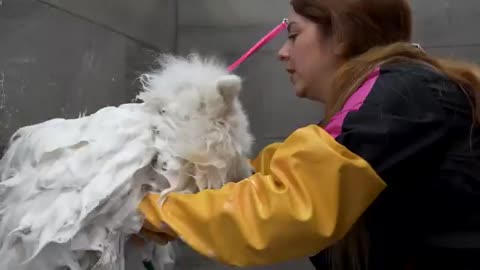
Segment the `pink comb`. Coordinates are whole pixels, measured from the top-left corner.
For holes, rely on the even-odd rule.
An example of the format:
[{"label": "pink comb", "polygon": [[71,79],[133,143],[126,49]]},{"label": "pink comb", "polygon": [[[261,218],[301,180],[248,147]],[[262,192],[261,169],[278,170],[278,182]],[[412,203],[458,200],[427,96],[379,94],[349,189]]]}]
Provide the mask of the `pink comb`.
[{"label": "pink comb", "polygon": [[230,72],[234,70],[254,53],[260,49],[285,29],[286,29],[288,25],[288,21],[287,19],[283,19],[283,21],[272,30],[260,40],[243,55],[236,61],[231,65],[228,67],[228,71],[230,71]]}]

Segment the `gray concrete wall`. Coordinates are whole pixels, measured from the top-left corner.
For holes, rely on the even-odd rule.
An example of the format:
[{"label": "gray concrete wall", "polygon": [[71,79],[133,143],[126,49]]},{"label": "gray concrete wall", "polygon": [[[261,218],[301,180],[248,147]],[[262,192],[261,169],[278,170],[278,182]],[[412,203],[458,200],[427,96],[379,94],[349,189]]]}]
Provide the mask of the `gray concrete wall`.
[{"label": "gray concrete wall", "polygon": [[[92,112],[106,105],[116,105],[131,100],[137,89],[135,78],[141,72],[149,68],[156,52],[173,51],[183,54],[193,51],[221,56],[228,62],[233,61],[283,18],[288,13],[288,1],[272,0],[67,0],[0,0],[0,145],[5,143],[8,138],[17,128],[56,117],[73,117],[84,111]],[[256,150],[271,142],[281,140],[293,130],[305,124],[318,122],[322,118],[320,105],[295,98],[281,66],[276,59],[276,52],[282,41],[284,35],[267,46],[239,68],[238,72],[245,80],[245,89],[242,98],[250,117],[253,131],[257,139]],[[423,45],[431,53],[446,56],[454,56],[480,63],[480,37],[476,29],[480,19],[480,2],[476,0],[413,0],[415,20],[415,40]],[[199,256],[186,247],[180,247],[178,269],[229,269]],[[312,269],[306,260],[261,269]]]},{"label": "gray concrete wall", "polygon": [[[8,138],[17,128],[56,117],[75,117],[81,112],[93,112],[106,105],[117,105],[132,99],[136,91],[135,78],[152,63],[155,51],[118,31],[87,20],[82,17],[58,8],[54,8],[41,2],[33,0],[6,0],[0,7],[0,145],[5,144]],[[157,41],[159,49],[171,47],[171,38],[166,37],[164,46]],[[141,23],[147,20],[139,17],[136,22]],[[154,25],[162,25],[164,17]],[[148,20],[155,20],[154,16],[148,16]]]},{"label": "gray concrete wall", "polygon": [[480,22],[480,1],[474,0],[413,0],[412,5],[414,12],[415,40],[421,43],[428,52],[434,55],[458,58],[476,63],[480,63],[480,37],[478,29]]}]

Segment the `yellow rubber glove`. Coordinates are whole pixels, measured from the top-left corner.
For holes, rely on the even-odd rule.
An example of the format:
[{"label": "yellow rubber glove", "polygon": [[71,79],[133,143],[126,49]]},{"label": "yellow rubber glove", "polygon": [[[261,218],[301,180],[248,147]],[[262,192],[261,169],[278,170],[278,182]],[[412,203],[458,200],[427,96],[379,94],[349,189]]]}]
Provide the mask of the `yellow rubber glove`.
[{"label": "yellow rubber glove", "polygon": [[386,186],[368,163],[338,143],[320,127],[313,125],[295,131],[285,142],[267,147],[254,162],[259,171],[251,177],[237,183],[231,183],[218,190],[205,190],[196,194],[170,194],[162,206],[158,202],[160,197],[156,194],[147,195],[139,207],[146,217],[146,224],[157,231],[161,231],[162,222],[166,224],[185,242],[201,254],[226,264],[240,266],[266,265],[316,254],[344,236],[356,221]]}]

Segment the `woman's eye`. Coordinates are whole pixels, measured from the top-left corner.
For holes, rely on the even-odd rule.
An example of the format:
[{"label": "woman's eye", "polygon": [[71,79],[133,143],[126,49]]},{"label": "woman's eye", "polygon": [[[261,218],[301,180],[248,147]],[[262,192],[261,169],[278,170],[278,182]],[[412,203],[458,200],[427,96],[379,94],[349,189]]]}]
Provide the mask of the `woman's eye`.
[{"label": "woman's eye", "polygon": [[295,40],[298,35],[299,34],[289,34],[288,37],[288,39],[293,41],[294,40]]}]

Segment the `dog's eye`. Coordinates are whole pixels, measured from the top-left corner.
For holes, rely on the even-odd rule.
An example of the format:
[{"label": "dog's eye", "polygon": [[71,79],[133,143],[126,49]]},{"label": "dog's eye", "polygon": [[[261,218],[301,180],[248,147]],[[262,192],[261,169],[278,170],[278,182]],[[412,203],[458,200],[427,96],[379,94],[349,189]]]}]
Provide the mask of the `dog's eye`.
[{"label": "dog's eye", "polygon": [[166,110],[165,109],[161,109],[159,113],[161,114],[165,114],[166,112]]},{"label": "dog's eye", "polygon": [[167,171],[168,169],[168,163],[166,162],[162,162],[161,170],[163,171]]}]

